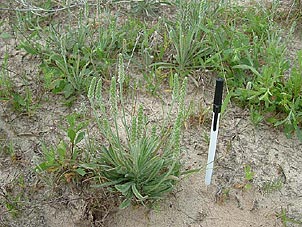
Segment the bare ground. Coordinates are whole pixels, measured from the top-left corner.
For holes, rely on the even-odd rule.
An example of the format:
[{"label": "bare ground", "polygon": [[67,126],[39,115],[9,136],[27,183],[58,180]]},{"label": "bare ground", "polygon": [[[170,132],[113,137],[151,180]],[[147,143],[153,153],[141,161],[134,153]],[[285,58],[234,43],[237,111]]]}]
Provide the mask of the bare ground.
[{"label": "bare ground", "polygon": [[[102,191],[94,191],[85,185],[74,186],[49,184],[46,177],[42,179],[32,169],[41,151],[41,143],[45,141],[49,144],[58,142],[64,135],[60,127],[64,122],[64,116],[75,111],[82,111],[83,104],[89,106],[85,97],[79,97],[72,108],[68,108],[62,104],[62,98],[41,91],[41,84],[36,80],[38,60],[30,57],[16,48],[16,39],[0,40],[4,44],[0,49],[2,62],[5,51],[9,53],[9,62],[10,76],[21,91],[27,85],[37,97],[35,101],[40,106],[29,116],[13,112],[8,101],[1,101],[0,110],[0,226],[106,226],[110,227],[135,226],[156,226],[160,227],[173,226],[195,227],[226,226],[234,227],[249,226],[283,226],[279,215],[285,209],[288,217],[297,220],[301,220],[302,208],[302,144],[295,138],[287,139],[282,132],[265,124],[255,126],[251,123],[248,111],[231,104],[221,120],[218,147],[212,185],[207,188],[204,184],[204,171],[190,175],[183,179],[173,193],[151,210],[140,206],[120,210],[115,208],[116,199]],[[207,157],[208,137],[210,126],[210,113],[203,124],[188,124],[183,137],[182,145],[184,149],[183,161],[185,168],[205,167]],[[212,74],[205,74],[197,89],[192,83],[189,90],[188,101],[193,100],[196,104],[201,103],[207,108],[211,108],[214,80]],[[152,96],[144,94],[139,99],[145,106],[150,118],[156,120],[161,112],[161,102]],[[254,174],[250,189],[244,188],[247,183],[243,166],[250,166]],[[18,211],[16,217],[7,211],[6,205],[17,198]],[[7,150],[9,141],[13,141],[15,151],[12,157]],[[301,49],[301,37],[297,37],[292,51]],[[299,226],[299,224],[288,223],[288,226]],[[23,78],[30,83],[25,85]],[[3,31],[10,31],[6,26]],[[101,198],[107,198],[106,202]]]}]

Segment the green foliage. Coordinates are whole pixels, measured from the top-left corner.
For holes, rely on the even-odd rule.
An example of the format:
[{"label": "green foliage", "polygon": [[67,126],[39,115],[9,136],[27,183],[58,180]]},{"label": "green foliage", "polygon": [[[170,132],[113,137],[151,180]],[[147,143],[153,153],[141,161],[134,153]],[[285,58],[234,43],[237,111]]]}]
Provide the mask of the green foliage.
[{"label": "green foliage", "polygon": [[21,206],[21,202],[23,194],[21,193],[17,193],[19,194],[15,195],[11,193],[5,193],[0,187],[0,196],[4,198],[4,199],[2,202],[0,199],[1,204],[3,204],[6,209],[13,218],[17,218],[20,213]]},{"label": "green foliage", "polygon": [[68,128],[65,130],[68,137],[69,141],[67,142],[63,140],[58,144],[54,147],[50,147],[48,148],[44,145],[42,145],[42,156],[43,161],[34,168],[38,172],[42,172],[47,171],[48,173],[63,174],[67,182],[71,181],[76,175],[76,173],[82,176],[84,176],[86,173],[84,169],[80,167],[81,153],[81,149],[77,145],[84,139],[85,135],[84,129],[87,125],[87,122],[78,122],[80,116],[75,114],[67,115]]},{"label": "green foliage", "polygon": [[27,53],[40,56],[42,60],[41,69],[43,73],[44,84],[46,89],[55,93],[63,94],[66,99],[72,98],[76,92],[80,92],[87,91],[89,86],[91,76],[100,76],[104,78],[110,77],[111,73],[111,68],[117,53],[122,47],[123,36],[125,35],[123,30],[119,30],[115,19],[111,17],[106,18],[106,25],[100,24],[96,22],[89,22],[85,16],[80,16],[76,25],[71,21],[57,25],[50,25],[44,28],[37,29],[22,41],[19,47],[25,50]]},{"label": "green foliage", "polygon": [[212,48],[208,46],[207,41],[205,38],[205,33],[207,30],[205,24],[207,13],[207,3],[204,1],[195,1],[187,2],[183,1],[179,10],[178,17],[174,22],[170,22],[166,24],[168,32],[168,36],[175,54],[174,55],[170,62],[158,62],[153,65],[158,66],[161,68],[171,68],[183,73],[189,74],[194,69],[202,68],[204,65],[204,59],[212,53]]},{"label": "green foliage", "polygon": [[117,4],[126,3],[130,3],[131,11],[132,14],[136,15],[140,15],[149,17],[154,16],[158,16],[158,12],[161,5],[171,5],[170,1],[151,0],[135,1],[128,1],[114,0],[113,3],[119,3]]},{"label": "green foliage", "polygon": [[1,67],[0,74],[0,100],[9,100],[13,91],[13,85],[11,80],[9,76],[9,72],[7,68],[8,66],[8,57],[9,57],[7,53],[5,53]]},{"label": "green foliage", "polygon": [[266,115],[266,119],[275,126],[283,126],[287,136],[291,136],[292,133],[296,131],[298,136],[302,136],[298,134],[301,129],[302,115],[301,111],[302,107],[302,102],[301,98],[302,92],[302,79],[301,74],[297,73],[302,69],[302,52],[300,51],[297,57],[296,63],[291,71],[288,79],[284,76],[285,70],[284,66],[277,64],[268,65],[262,68],[262,73],[257,73],[254,81],[250,83],[249,87],[245,88],[238,88],[235,93],[237,99],[244,103],[248,103],[254,110],[252,114],[259,113],[262,115]]},{"label": "green foliage", "polygon": [[[242,104],[250,108],[252,121],[257,124],[264,119],[276,126],[283,126],[287,136],[291,136],[295,131],[301,140],[301,77],[298,73],[301,69],[301,55],[299,51],[296,62],[290,72],[289,80],[286,76],[290,68],[289,61],[285,58],[286,50],[284,41],[280,39],[280,33],[273,21],[274,13],[263,9],[236,7],[230,7],[223,4],[219,6],[203,2],[189,5],[180,4],[180,12],[178,16],[179,26],[171,26],[170,38],[175,48],[175,63],[154,63],[162,67],[169,67],[190,73],[195,69],[206,68],[219,71],[226,79],[229,87],[233,91],[231,95]],[[206,54],[202,55],[199,50]],[[202,36],[202,40],[197,39]]]},{"label": "green foliage", "polygon": [[290,224],[293,224],[302,225],[302,220],[298,220],[291,218],[287,216],[287,212],[286,209],[282,209],[281,212],[276,215],[277,217],[281,219],[282,222],[284,227],[287,227],[289,223]]},{"label": "green foliage", "polygon": [[261,189],[266,193],[271,193],[278,190],[282,190],[281,189],[283,186],[282,179],[278,178],[278,179],[272,181],[266,182],[264,184],[262,188]]},{"label": "green foliage", "polygon": [[32,93],[30,89],[27,87],[26,86],[25,93],[26,94],[18,93],[14,93],[16,92],[11,93],[12,97],[12,105],[14,110],[20,112],[24,112],[28,114],[30,114],[34,111],[37,106],[34,102],[32,97]]},{"label": "green foliage", "polygon": [[1,206],[5,208],[11,216],[13,218],[18,218],[21,214],[25,207],[25,204],[28,200],[26,192],[26,185],[27,187],[25,180],[25,176],[21,173],[4,186],[1,185],[0,190],[0,202]]},{"label": "green foliage", "polygon": [[0,77],[0,100],[8,101],[9,103],[15,111],[22,112],[27,114],[31,114],[35,109],[37,106],[34,102],[32,93],[29,87],[27,85],[24,92],[18,91],[16,91],[16,88],[10,76],[11,71],[8,68],[8,59],[9,57],[7,53],[5,53],[3,61],[1,66]]},{"label": "green foliage", "polygon": [[[123,62],[120,54],[118,84],[114,76],[111,81],[110,92],[110,105],[109,109],[105,108],[104,100],[101,96],[102,85],[102,80],[93,79],[88,93],[88,97],[94,110],[95,116],[99,126],[100,135],[105,138],[107,146],[101,145],[98,157],[96,163],[98,167],[94,170],[100,182],[96,187],[101,187],[108,186],[121,193],[125,199],[120,206],[123,208],[129,206],[132,201],[135,201],[143,203],[159,199],[172,190],[182,174],[181,170],[180,155],[181,150],[180,145],[181,126],[184,120],[184,98],[186,90],[187,79],[184,79],[183,83],[180,89],[173,92],[173,102],[169,113],[161,127],[157,124],[152,126],[148,125],[148,119],[143,110],[144,106],[140,105],[136,114],[127,115],[125,111],[123,92],[123,81],[124,76],[123,67]],[[178,111],[175,122],[171,122],[171,110],[175,108],[177,103]],[[178,76],[175,75],[174,83],[178,84]],[[121,137],[122,133],[127,136],[123,140]],[[98,107],[101,113],[99,115],[97,111]],[[117,97],[117,86],[119,93]],[[117,108],[118,104],[122,105]],[[113,118],[112,122],[109,118]]]},{"label": "green foliage", "polygon": [[251,167],[250,165],[246,165],[244,166],[245,180],[246,182],[244,187],[248,190],[251,189],[252,186],[250,182],[253,180],[255,174],[256,173],[252,172]]}]

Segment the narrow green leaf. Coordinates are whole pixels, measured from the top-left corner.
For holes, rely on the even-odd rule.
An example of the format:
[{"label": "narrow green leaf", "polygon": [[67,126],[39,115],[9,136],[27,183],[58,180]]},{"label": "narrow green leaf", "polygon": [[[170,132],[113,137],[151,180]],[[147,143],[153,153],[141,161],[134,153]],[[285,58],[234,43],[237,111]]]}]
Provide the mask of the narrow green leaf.
[{"label": "narrow green leaf", "polygon": [[94,93],[96,85],[96,77],[94,77],[91,81],[89,88],[88,94],[88,98],[90,101],[91,103],[94,96]]},{"label": "narrow green leaf", "polygon": [[63,142],[62,142],[58,145],[57,150],[57,152],[59,156],[60,160],[61,161],[65,161],[67,149],[66,144]]},{"label": "narrow green leaf", "polygon": [[229,92],[226,96],[222,104],[221,109],[221,114],[222,116],[225,112],[228,105],[229,104],[232,97],[234,93],[233,92]]},{"label": "narrow green leaf", "polygon": [[127,182],[127,183],[119,185],[115,185],[115,188],[125,196],[125,194],[126,196],[131,187],[134,183],[132,182]]},{"label": "narrow green leaf", "polygon": [[237,65],[232,67],[232,68],[236,69],[251,70],[255,75],[260,77],[261,76],[259,72],[253,67],[248,65]]},{"label": "narrow green leaf", "polygon": [[118,184],[124,181],[126,179],[119,179],[117,180],[110,181],[100,184],[93,185],[90,187],[96,188],[100,188],[107,187]]},{"label": "narrow green leaf", "polygon": [[143,196],[139,193],[138,189],[137,189],[135,184],[132,184],[131,188],[132,186],[132,191],[135,196],[140,200],[142,201],[146,199],[147,198],[149,197],[147,196]]},{"label": "narrow green leaf", "polygon": [[86,171],[85,170],[81,168],[77,168],[76,171],[79,175],[84,176],[86,175]]},{"label": "narrow green leaf", "polygon": [[80,164],[79,166],[86,169],[95,170],[99,168],[100,166],[98,164],[90,163],[82,163],[84,164]]},{"label": "narrow green leaf", "polygon": [[302,129],[299,127],[297,127],[296,132],[297,138],[300,139],[298,140],[302,142]]},{"label": "narrow green leaf", "polygon": [[77,144],[82,141],[85,135],[85,132],[81,131],[83,132],[78,133],[76,137],[75,144]]},{"label": "narrow green leaf", "polygon": [[39,172],[47,170],[49,167],[49,163],[47,162],[43,162],[39,164],[33,169],[37,172]]},{"label": "narrow green leaf", "polygon": [[120,204],[119,208],[122,209],[124,209],[130,206],[131,204],[131,199],[126,199]]},{"label": "narrow green leaf", "polygon": [[71,95],[75,93],[75,90],[73,86],[69,83],[67,84],[66,84],[63,90],[64,96],[67,100]]}]

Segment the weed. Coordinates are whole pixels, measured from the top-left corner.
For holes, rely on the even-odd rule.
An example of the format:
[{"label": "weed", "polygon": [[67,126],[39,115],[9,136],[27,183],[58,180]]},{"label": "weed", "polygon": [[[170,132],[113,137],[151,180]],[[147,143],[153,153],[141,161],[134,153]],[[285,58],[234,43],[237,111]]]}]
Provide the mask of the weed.
[{"label": "weed", "polygon": [[254,125],[257,125],[264,120],[264,118],[261,113],[257,110],[254,110],[254,106],[251,106],[250,111],[251,120]]},{"label": "weed", "polygon": [[274,180],[269,182],[265,182],[262,188],[262,190],[266,193],[271,193],[275,191],[280,190],[283,186],[282,179],[279,178],[279,179]]},{"label": "weed", "polygon": [[205,28],[204,23],[207,6],[205,2],[193,1],[192,2],[184,3],[180,5],[180,11],[177,18],[176,22],[167,23],[166,25],[168,33],[168,36],[173,47],[175,54],[171,60],[173,62],[159,62],[152,65],[157,66],[161,68],[169,68],[176,69],[178,72],[187,74],[194,69],[200,68],[204,66],[204,59],[212,53],[212,49],[207,46],[207,42],[205,39]]},{"label": "weed", "polygon": [[5,202],[4,200],[3,203],[5,206],[5,207],[12,217],[15,218],[20,214],[20,207],[19,205],[21,197],[19,195],[15,196],[9,195],[8,193],[4,194],[2,191],[0,194],[0,196],[5,198]]},{"label": "weed", "polygon": [[0,190],[0,204],[3,204],[6,209],[10,215],[14,218],[17,218],[21,213],[24,208],[27,201],[27,196],[25,190],[26,189],[26,185],[24,175],[21,174],[21,175],[14,179],[9,183],[5,185],[1,185]]},{"label": "weed", "polygon": [[302,225],[302,220],[298,220],[291,218],[290,219],[287,215],[287,213],[285,209],[282,209],[280,213],[276,214],[277,217],[281,219],[282,222],[284,227],[287,227],[289,223],[290,224],[295,224]]},{"label": "weed", "polygon": [[162,81],[160,77],[155,74],[157,73],[153,73],[149,74],[145,74],[143,75],[144,79],[145,87],[149,93],[155,96],[158,95],[159,89],[160,91],[160,86],[162,83]]},{"label": "weed", "polygon": [[210,109],[205,107],[204,105],[200,103],[195,103],[193,100],[190,102],[188,114],[187,120],[188,119],[185,123],[186,128],[192,126],[192,125],[196,125],[196,126],[204,124],[205,120],[206,121],[208,113],[210,112]]},{"label": "weed", "polygon": [[8,53],[5,53],[1,67],[0,76],[0,100],[9,100],[13,91],[13,84],[9,76],[9,70],[7,69],[8,65],[8,60],[9,56]]},{"label": "weed", "polygon": [[255,173],[253,171],[252,173],[251,167],[250,165],[246,165],[244,166],[245,180],[246,182],[244,188],[248,190],[251,189],[252,186],[250,182],[252,181]]},{"label": "weed", "polygon": [[[184,119],[184,98],[186,91],[186,87],[187,79],[184,80],[180,89],[179,85],[178,76],[174,76],[174,85],[172,106],[161,128],[157,125],[149,126],[147,117],[143,112],[143,105],[139,106],[137,114],[130,115],[131,119],[127,119],[125,108],[123,93],[123,84],[125,76],[122,55],[120,55],[118,80],[113,77],[111,81],[110,92],[110,106],[108,114],[102,95],[102,80],[93,79],[89,91],[88,96],[96,117],[101,135],[106,139],[107,146],[103,145],[100,148],[99,158],[96,163],[98,167],[95,171],[100,182],[96,187],[110,187],[116,191],[120,192],[125,198],[120,207],[124,208],[130,205],[132,201],[144,203],[162,198],[163,195],[172,190],[182,174],[181,170],[180,155],[180,139],[181,129]],[[171,111],[178,102],[178,113],[175,121],[172,125],[171,118]],[[97,114],[97,106],[100,110],[101,116]],[[126,135],[125,139],[121,138],[122,133]],[[114,121],[110,122],[109,115]]]},{"label": "weed", "polygon": [[[248,89],[244,88],[238,88],[236,91],[236,97],[243,102],[248,102],[251,107],[260,119],[263,114],[269,115],[265,118],[275,126],[283,126],[287,136],[290,136],[295,130],[299,138],[298,133],[301,127],[302,117],[300,111],[302,106],[301,97],[300,99],[302,88],[302,79],[298,72],[301,68],[302,57],[302,53],[298,52],[297,63],[293,68],[288,79],[284,77],[285,68],[279,63],[275,69],[272,65],[263,67],[263,74],[257,73],[257,78]],[[271,112],[277,113],[272,116]]]},{"label": "weed", "polygon": [[100,76],[104,78],[110,77],[111,73],[111,67],[114,62],[116,51],[122,49],[122,35],[124,31],[120,31],[114,18],[107,18],[103,25],[95,27],[88,19],[83,11],[84,16],[80,15],[76,27],[73,21],[69,21],[68,25],[50,25],[42,29],[39,29],[22,41],[19,47],[23,49],[30,54],[40,56],[42,60],[41,68],[44,78],[44,85],[46,89],[58,94],[63,94],[66,99],[72,98],[76,93],[88,91],[90,81],[93,76]]},{"label": "weed", "polygon": [[159,9],[161,5],[170,5],[172,4],[168,1],[151,0],[137,1],[127,1],[115,0],[114,3],[122,4],[120,3],[130,3],[131,10],[132,14],[137,15],[141,15],[149,17],[153,16],[157,16],[158,14]]},{"label": "weed", "polygon": [[83,140],[85,136],[85,132],[82,130],[87,126],[87,122],[77,122],[79,116],[75,114],[67,115],[68,128],[66,129],[66,133],[70,142],[61,141],[57,146],[48,148],[43,144],[42,149],[43,161],[34,168],[38,172],[42,172],[46,171],[50,173],[62,174],[67,182],[71,182],[75,178],[77,173],[83,177],[86,173],[83,169],[79,167],[79,161],[81,157],[81,149],[76,146]]},{"label": "weed", "polygon": [[217,192],[215,194],[215,202],[221,205],[227,201],[228,199],[229,201],[230,195],[230,188],[218,188]]},{"label": "weed", "polygon": [[26,94],[18,93],[14,93],[14,92],[11,94],[13,98],[12,101],[12,105],[14,110],[20,112],[24,112],[28,114],[29,115],[31,115],[34,110],[35,110],[37,106],[34,102],[33,97],[32,99],[32,94],[31,90],[27,87],[26,86],[25,93]]}]

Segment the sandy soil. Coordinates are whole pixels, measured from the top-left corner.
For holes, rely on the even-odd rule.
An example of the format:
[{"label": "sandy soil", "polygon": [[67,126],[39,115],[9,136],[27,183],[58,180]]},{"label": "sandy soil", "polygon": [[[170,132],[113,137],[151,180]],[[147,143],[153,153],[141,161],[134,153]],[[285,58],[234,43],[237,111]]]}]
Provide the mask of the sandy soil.
[{"label": "sandy soil", "polygon": [[[71,109],[61,104],[64,98],[43,92],[38,78],[38,60],[27,55],[16,48],[17,44],[12,32],[12,39],[1,39],[0,56],[7,52],[10,56],[8,67],[12,72],[9,73],[16,87],[22,91],[28,85],[36,97],[34,101],[40,105],[30,116],[13,112],[7,100],[0,102],[0,226],[50,226],[82,227],[95,226],[122,227],[142,226],[163,227],[206,227],[219,226],[240,227],[244,226],[261,227],[283,226],[278,215],[285,209],[289,218],[300,220],[302,212],[302,143],[295,138],[286,138],[282,132],[265,124],[256,126],[251,123],[248,111],[231,104],[221,120],[214,175],[212,184],[207,188],[204,183],[204,171],[188,176],[182,180],[173,193],[151,210],[140,205],[122,210],[115,208],[116,199],[102,191],[94,191],[85,185],[72,186],[51,184],[45,176],[41,179],[32,169],[40,153],[42,143],[55,144],[64,136],[61,126],[64,122],[64,116],[75,111],[86,111],[83,106],[89,106],[85,97],[80,96]],[[187,123],[182,142],[184,152],[183,159],[185,169],[205,167],[207,156],[211,114],[207,113],[203,124]],[[210,73],[204,73],[198,87],[190,81],[188,100],[210,109],[214,90],[214,76]],[[144,105],[151,119],[157,120],[161,113],[161,102],[156,98],[143,93],[139,99]],[[15,217],[8,213],[5,205],[14,198],[18,201],[16,205],[21,212]],[[254,176],[250,184],[252,188],[246,189],[244,166],[250,166]],[[296,37],[295,42],[296,48],[292,47],[293,52],[301,48],[301,37]],[[14,154],[10,155],[8,151],[9,140],[14,143]],[[7,20],[1,27],[1,31],[10,32]],[[298,226],[298,224],[288,223],[288,226]],[[108,198],[104,205],[102,198]],[[30,82],[25,85],[24,78]],[[164,97],[170,94],[163,93]],[[4,60],[1,56],[0,63]]]}]

